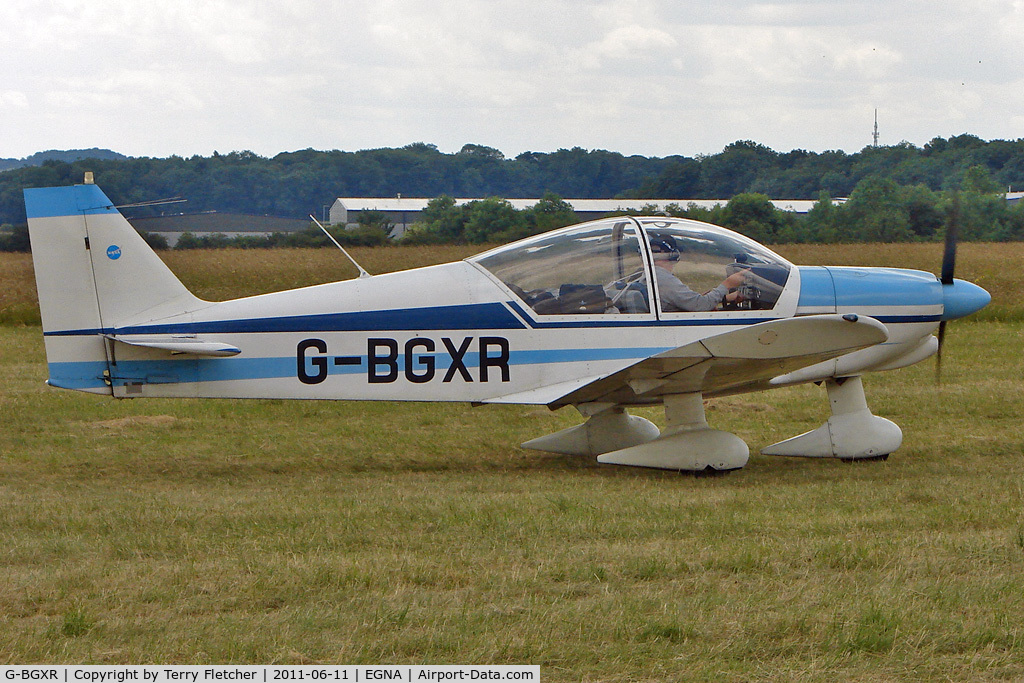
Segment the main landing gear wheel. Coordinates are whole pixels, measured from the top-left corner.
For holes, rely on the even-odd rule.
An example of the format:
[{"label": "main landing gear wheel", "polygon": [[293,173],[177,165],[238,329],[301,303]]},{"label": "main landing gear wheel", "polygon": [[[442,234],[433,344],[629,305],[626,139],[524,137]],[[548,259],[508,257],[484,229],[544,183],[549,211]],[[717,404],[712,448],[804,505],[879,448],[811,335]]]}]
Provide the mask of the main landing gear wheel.
[{"label": "main landing gear wheel", "polygon": [[890,453],[861,458],[840,458],[841,461],[846,463],[865,462],[883,462],[888,460]]}]

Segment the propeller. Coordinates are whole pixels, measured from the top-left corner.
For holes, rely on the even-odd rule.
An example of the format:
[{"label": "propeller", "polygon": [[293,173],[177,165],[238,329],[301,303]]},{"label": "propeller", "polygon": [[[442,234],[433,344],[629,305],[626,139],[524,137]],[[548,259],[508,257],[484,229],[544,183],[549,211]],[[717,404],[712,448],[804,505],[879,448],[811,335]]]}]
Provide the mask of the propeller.
[{"label": "propeller", "polygon": [[[955,268],[958,235],[961,219],[961,212],[959,191],[952,194],[952,201],[946,223],[943,257],[940,276],[940,281],[943,286],[953,285]],[[939,325],[938,332],[938,346],[936,356],[936,381],[941,382],[942,352],[946,330],[947,320],[942,320]]]}]

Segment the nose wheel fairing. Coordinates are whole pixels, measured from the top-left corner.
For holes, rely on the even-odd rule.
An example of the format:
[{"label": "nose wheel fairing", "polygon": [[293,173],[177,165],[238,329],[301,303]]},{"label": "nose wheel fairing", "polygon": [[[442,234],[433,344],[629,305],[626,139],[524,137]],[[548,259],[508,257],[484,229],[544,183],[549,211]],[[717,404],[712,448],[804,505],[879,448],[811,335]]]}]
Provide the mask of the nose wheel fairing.
[{"label": "nose wheel fairing", "polygon": [[867,404],[860,376],[825,380],[832,414],[827,422],[816,429],[772,445],[762,450],[762,454],[807,457],[831,457],[849,460],[878,458],[888,455],[902,445],[902,432],[899,426],[889,420],[872,414]]}]

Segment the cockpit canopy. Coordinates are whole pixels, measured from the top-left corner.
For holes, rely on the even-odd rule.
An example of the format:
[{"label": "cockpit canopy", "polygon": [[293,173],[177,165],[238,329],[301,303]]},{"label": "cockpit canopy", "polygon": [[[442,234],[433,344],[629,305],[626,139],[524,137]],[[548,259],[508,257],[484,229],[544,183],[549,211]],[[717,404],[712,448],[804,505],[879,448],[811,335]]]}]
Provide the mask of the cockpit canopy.
[{"label": "cockpit canopy", "polygon": [[652,268],[666,268],[695,293],[716,289],[729,274],[743,268],[748,274],[736,303],[716,305],[714,310],[729,308],[748,310],[769,310],[775,306],[790,274],[791,264],[754,241],[726,229],[692,220],[657,217],[615,217],[568,227],[509,244],[469,259],[495,276],[538,315],[618,314],[631,315],[678,312],[667,305],[659,306],[658,282],[665,286],[662,273],[651,282]]}]

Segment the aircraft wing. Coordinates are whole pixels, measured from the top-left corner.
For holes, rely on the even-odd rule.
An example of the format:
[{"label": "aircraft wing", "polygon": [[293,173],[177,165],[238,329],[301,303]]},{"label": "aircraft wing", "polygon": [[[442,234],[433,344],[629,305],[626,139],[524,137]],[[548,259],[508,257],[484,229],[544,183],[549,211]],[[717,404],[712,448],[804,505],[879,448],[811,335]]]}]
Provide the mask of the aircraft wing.
[{"label": "aircraft wing", "polygon": [[647,358],[614,373],[593,380],[568,392],[547,404],[552,408],[588,403],[637,404],[656,402],[665,395],[699,392],[706,394],[737,393],[764,387],[771,378],[886,341],[889,333],[881,322],[866,316],[817,315],[776,320],[753,325],[691,343]]}]

